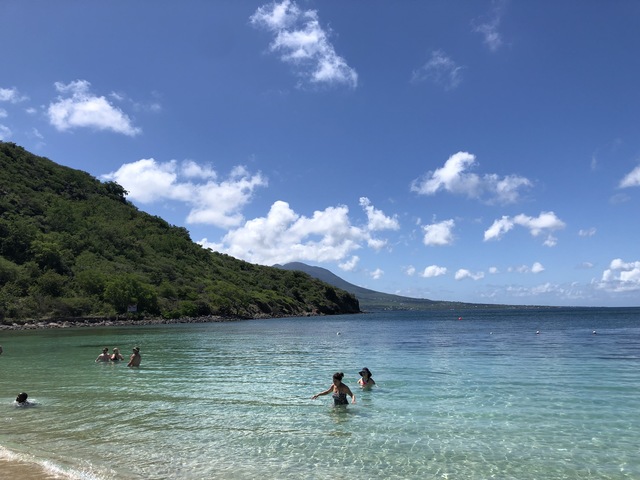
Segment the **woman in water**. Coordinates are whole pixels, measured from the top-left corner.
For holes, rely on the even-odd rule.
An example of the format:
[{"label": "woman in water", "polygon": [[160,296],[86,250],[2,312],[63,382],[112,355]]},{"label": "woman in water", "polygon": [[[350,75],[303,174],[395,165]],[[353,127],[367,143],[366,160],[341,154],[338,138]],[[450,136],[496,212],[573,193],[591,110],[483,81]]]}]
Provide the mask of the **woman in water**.
[{"label": "woman in water", "polygon": [[366,367],[364,367],[358,374],[362,377],[358,380],[358,384],[363,388],[369,388],[375,384],[371,371]]},{"label": "woman in water", "polygon": [[348,405],[347,395],[351,397],[352,399],[351,403],[356,403],[356,398],[348,386],[342,383],[342,379],[345,375],[341,372],[338,372],[333,375],[333,381],[331,386],[326,390],[311,397],[315,400],[318,396],[322,396],[333,392],[334,405]]},{"label": "woman in water", "polygon": [[116,362],[122,360],[124,360],[124,358],[120,352],[118,347],[114,347],[113,349],[113,353],[110,358],[110,360]]}]

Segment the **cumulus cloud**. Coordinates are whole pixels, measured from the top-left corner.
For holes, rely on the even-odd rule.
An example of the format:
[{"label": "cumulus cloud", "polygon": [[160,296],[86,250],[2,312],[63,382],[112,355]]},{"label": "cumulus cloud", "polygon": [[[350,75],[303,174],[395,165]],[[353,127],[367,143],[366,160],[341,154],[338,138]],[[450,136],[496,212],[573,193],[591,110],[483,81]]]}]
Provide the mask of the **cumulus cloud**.
[{"label": "cumulus cloud", "polygon": [[543,272],[545,269],[543,265],[539,262],[534,262],[534,263],[531,268],[531,272],[535,274]]},{"label": "cumulus cloud", "polygon": [[377,280],[381,278],[383,276],[384,272],[384,271],[379,268],[377,268],[377,269],[370,273],[370,277],[371,275],[372,279]]},{"label": "cumulus cloud", "polygon": [[50,103],[47,112],[50,124],[60,131],[65,131],[77,128],[88,128],[111,131],[129,136],[134,136],[141,133],[141,129],[134,126],[126,114],[103,96],[97,96],[90,92],[90,82],[83,80],[77,80],[67,84],[56,82],[55,87],[60,94],[54,102]]},{"label": "cumulus cloud", "polygon": [[424,232],[423,243],[428,246],[443,246],[452,244],[454,240],[453,229],[455,226],[455,222],[452,218],[441,222],[428,225],[422,227]]},{"label": "cumulus cloud", "polygon": [[390,230],[399,230],[400,225],[396,215],[392,217],[388,217],[380,210],[373,207],[370,201],[367,197],[361,197],[358,202],[367,214],[368,222],[367,228],[371,231]]},{"label": "cumulus cloud", "polygon": [[217,173],[209,166],[201,166],[192,161],[178,162],[174,160],[162,164],[150,158],[123,165],[116,171],[103,175],[102,179],[115,181],[127,190],[129,199],[142,203],[150,203],[165,200],[172,200],[182,202],[192,206],[187,218],[187,223],[200,223],[213,225],[222,228],[234,227],[240,225],[244,219],[240,211],[251,199],[255,190],[268,184],[267,179],[260,173],[252,174],[243,166],[235,166],[227,178],[219,179]]},{"label": "cumulus cloud", "polygon": [[338,265],[341,270],[346,271],[353,271],[357,265],[359,261],[360,260],[358,256],[354,255],[349,259],[345,262],[343,262]]},{"label": "cumulus cloud", "polygon": [[619,184],[619,188],[624,188],[640,186],[640,165],[635,168],[622,179]]},{"label": "cumulus cloud", "polygon": [[467,171],[476,164],[476,158],[473,154],[461,151],[449,157],[442,167],[428,173],[424,176],[413,181],[410,190],[422,195],[433,195],[442,190],[454,194],[465,195],[469,198],[482,200],[491,203],[509,204],[517,202],[520,197],[520,190],[533,186],[527,178],[515,175],[500,176],[496,174],[479,175]]},{"label": "cumulus cloud", "polygon": [[424,278],[431,278],[441,276],[446,274],[447,273],[447,269],[448,268],[435,265],[430,265],[425,268],[421,275]]},{"label": "cumulus cloud", "polygon": [[631,292],[640,291],[640,261],[636,261],[626,262],[619,258],[611,261],[609,268],[603,272],[601,280],[597,285],[598,288],[614,293]]},{"label": "cumulus cloud", "polygon": [[536,237],[542,234],[548,235],[543,244],[547,246],[554,246],[558,240],[548,232],[565,228],[565,223],[556,216],[554,212],[542,212],[538,217],[532,217],[522,214],[520,214],[514,217],[504,216],[494,221],[492,225],[484,232],[484,241],[495,240],[499,240],[508,232],[516,226],[521,226],[528,229],[532,236]]},{"label": "cumulus cloud", "polygon": [[455,276],[454,275],[455,280],[461,280],[466,279],[479,280],[484,278],[484,272],[479,272],[473,273],[470,271],[466,269],[460,269],[456,271]]},{"label": "cumulus cloud", "polygon": [[22,95],[15,87],[9,88],[0,88],[0,102],[7,102],[15,104],[29,99],[26,95]]},{"label": "cumulus cloud", "polygon": [[479,33],[483,36],[485,45],[493,52],[497,51],[503,44],[502,36],[498,29],[503,15],[504,7],[504,0],[499,1],[494,1],[492,7],[491,11],[487,16],[479,18],[473,21],[472,24],[473,31]]},{"label": "cumulus cloud", "polygon": [[269,30],[275,37],[270,46],[270,51],[280,53],[282,61],[292,64],[299,68],[302,77],[314,84],[344,84],[353,88],[357,86],[358,77],[356,71],[348,65],[345,59],[338,55],[329,39],[329,35],[320,24],[317,10],[302,10],[293,0],[285,0],[281,2],[275,2],[259,7],[250,18],[251,25]]},{"label": "cumulus cloud", "polygon": [[404,269],[406,275],[411,276],[412,276],[415,274],[416,270],[414,266],[412,265],[410,265]]},{"label": "cumulus cloud", "polygon": [[462,81],[462,71],[464,67],[458,65],[444,52],[440,50],[435,50],[431,52],[431,56],[427,62],[419,68],[412,72],[411,83],[420,83],[424,81],[430,81],[446,90],[451,90],[456,88]]},{"label": "cumulus cloud", "polygon": [[[343,262],[339,265],[344,269],[353,268],[359,259],[352,254],[366,245],[371,247],[371,239],[377,228],[387,229],[387,222],[383,222],[361,226],[353,225],[349,217],[349,211],[346,206],[328,207],[321,211],[314,211],[312,218],[297,214],[285,201],[277,201],[271,207],[266,217],[261,217],[246,221],[242,226],[227,233],[219,243],[211,243],[205,238],[199,244],[250,262],[266,265],[296,261],[327,262]],[[370,206],[369,201],[360,201],[364,209]]]}]

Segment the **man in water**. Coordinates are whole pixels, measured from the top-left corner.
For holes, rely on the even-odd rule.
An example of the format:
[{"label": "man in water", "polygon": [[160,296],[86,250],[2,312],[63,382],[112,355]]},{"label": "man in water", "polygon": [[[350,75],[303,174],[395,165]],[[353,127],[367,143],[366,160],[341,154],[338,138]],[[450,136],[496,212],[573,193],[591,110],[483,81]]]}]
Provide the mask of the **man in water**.
[{"label": "man in water", "polygon": [[139,367],[141,362],[141,358],[140,351],[139,347],[133,347],[133,352],[130,358],[129,362],[127,366],[130,367]]},{"label": "man in water", "polygon": [[97,357],[95,361],[98,362],[108,362],[110,359],[110,357],[108,353],[108,349],[106,346],[104,349],[103,347],[102,353]]}]

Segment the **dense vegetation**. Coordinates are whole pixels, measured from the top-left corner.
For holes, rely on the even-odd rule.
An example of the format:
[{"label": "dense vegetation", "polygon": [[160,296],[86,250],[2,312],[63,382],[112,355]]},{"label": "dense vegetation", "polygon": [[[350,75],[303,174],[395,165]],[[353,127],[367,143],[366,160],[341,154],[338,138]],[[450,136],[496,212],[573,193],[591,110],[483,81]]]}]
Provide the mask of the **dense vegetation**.
[{"label": "dense vegetation", "polygon": [[355,296],[311,277],[305,273],[255,265],[203,248],[191,240],[186,229],[169,225],[166,221],[140,211],[126,200],[126,191],[115,182],[103,183],[84,172],[61,166],[45,158],[33,155],[15,144],[0,142],[0,321],[65,317],[111,316],[125,313],[135,305],[136,316],[157,316],[173,318],[215,315],[249,318],[264,316],[351,313],[360,311]]}]

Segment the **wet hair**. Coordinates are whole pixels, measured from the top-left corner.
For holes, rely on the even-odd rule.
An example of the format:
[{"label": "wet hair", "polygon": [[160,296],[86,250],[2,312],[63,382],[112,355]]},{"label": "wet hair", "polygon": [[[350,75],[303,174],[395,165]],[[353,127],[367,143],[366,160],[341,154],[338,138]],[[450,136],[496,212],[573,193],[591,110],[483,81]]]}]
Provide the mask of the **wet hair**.
[{"label": "wet hair", "polygon": [[342,381],[343,376],[344,378],[344,373],[340,372],[337,372],[333,374],[333,379],[338,379],[336,380]]},{"label": "wet hair", "polygon": [[16,398],[16,402],[21,403],[27,402],[28,394],[24,392],[20,392]]}]

